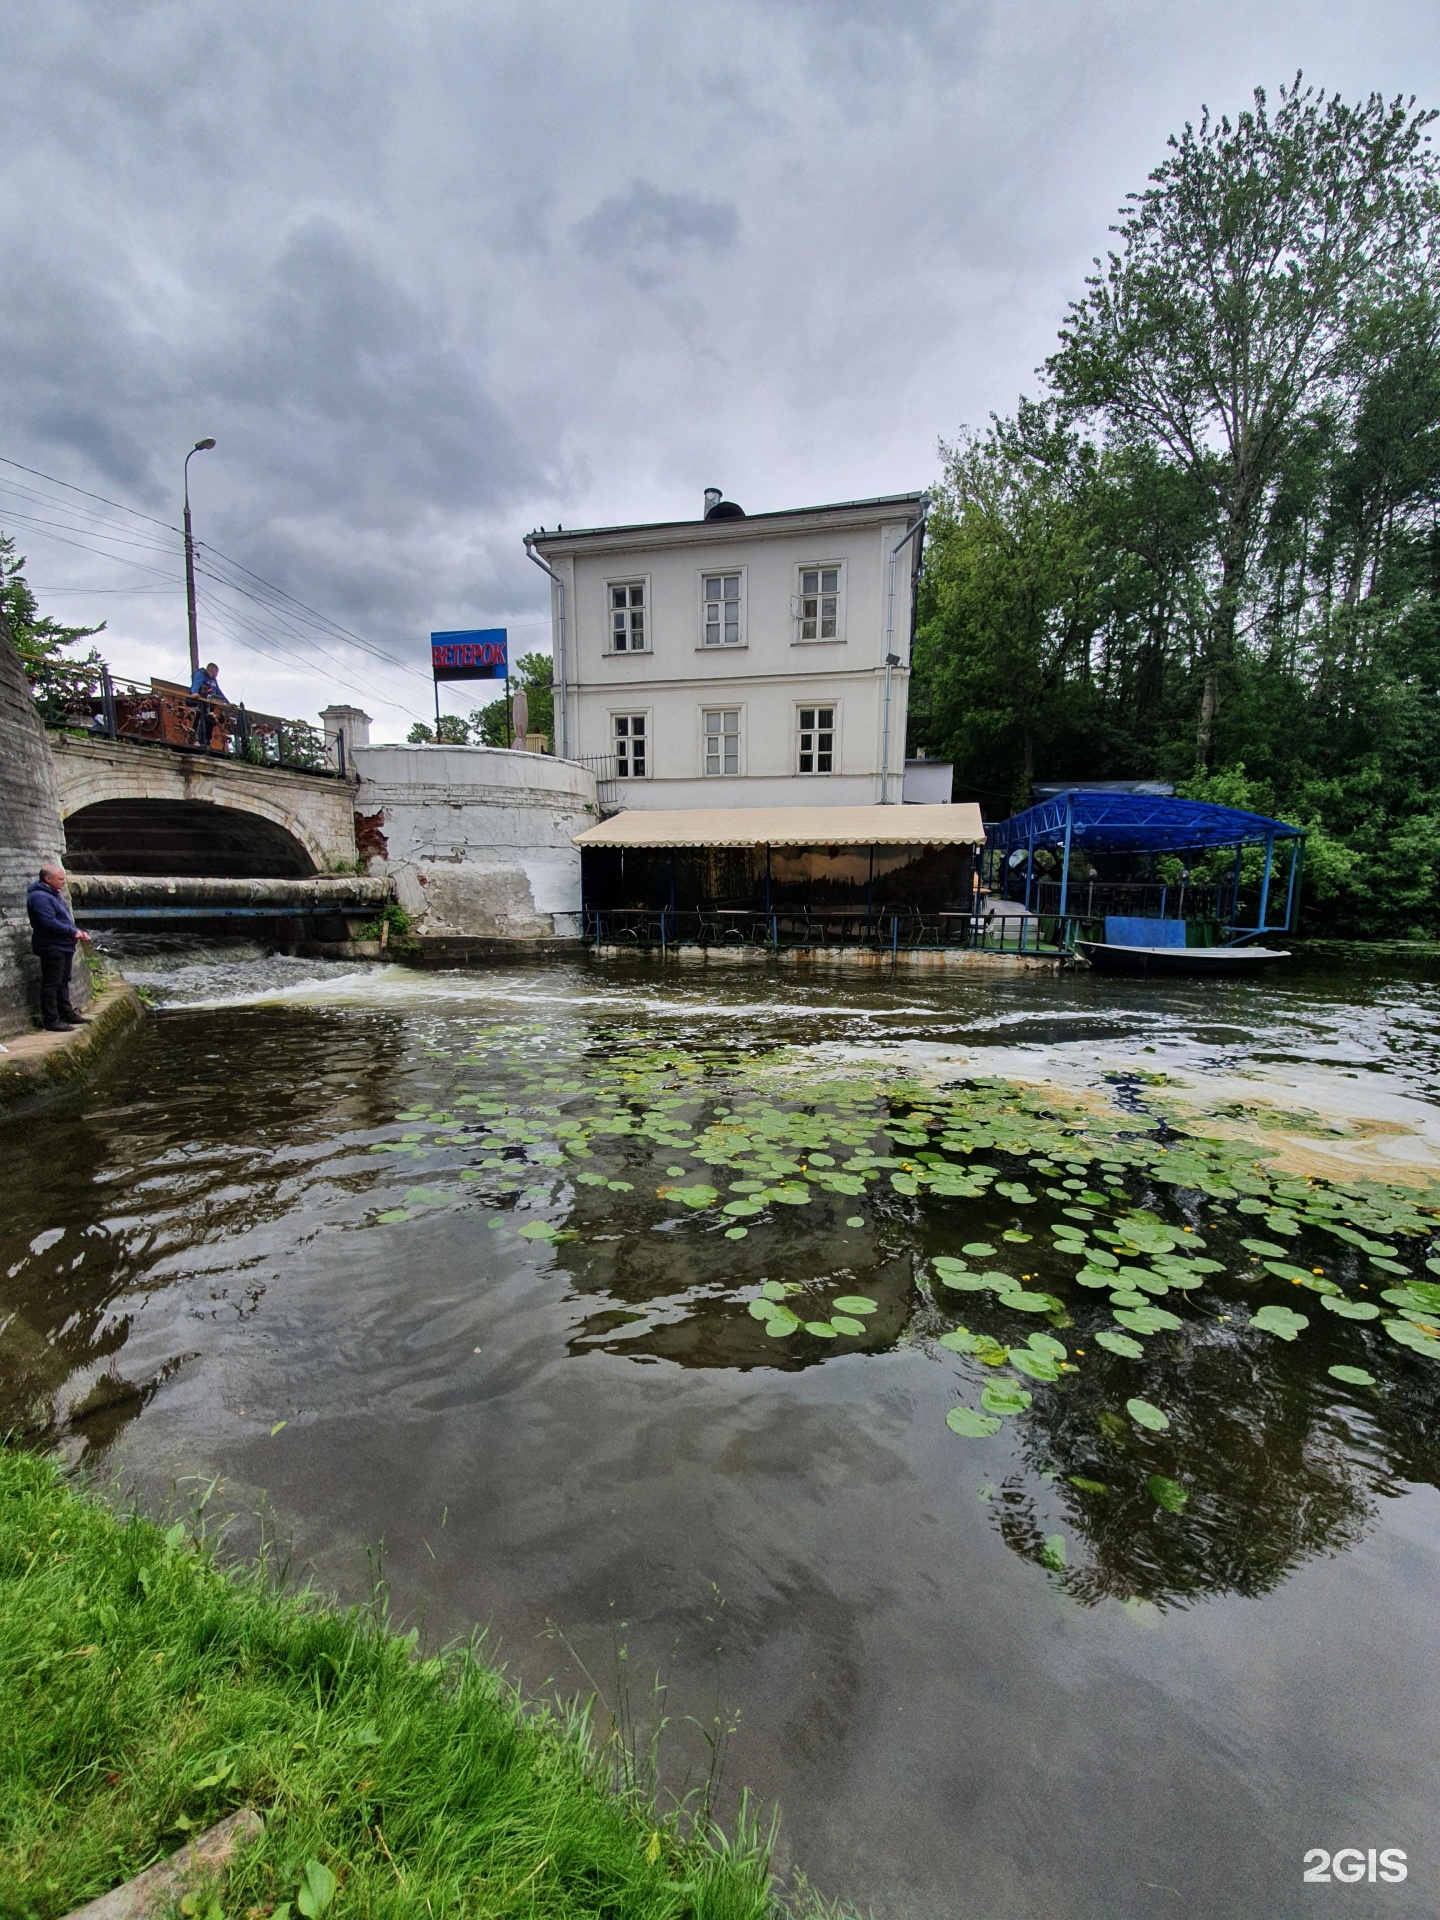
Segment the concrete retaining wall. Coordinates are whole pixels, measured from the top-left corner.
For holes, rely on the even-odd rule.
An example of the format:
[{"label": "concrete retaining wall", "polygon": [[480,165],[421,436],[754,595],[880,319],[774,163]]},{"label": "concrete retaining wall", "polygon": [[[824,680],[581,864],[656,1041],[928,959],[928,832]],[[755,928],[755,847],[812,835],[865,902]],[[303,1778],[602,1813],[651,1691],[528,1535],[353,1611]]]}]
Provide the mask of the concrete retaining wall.
[{"label": "concrete retaining wall", "polygon": [[594,775],[576,764],[541,755],[487,747],[458,748],[395,745],[356,748],[351,761],[360,781],[355,801],[357,845],[372,874],[388,874],[419,938],[538,940],[580,936],[581,862],[571,837],[597,819]]},{"label": "concrete retaining wall", "polygon": [[[32,1024],[32,1009],[38,1007],[38,968],[31,954],[25,894],[42,858],[62,856],[64,840],[57,790],[44,732],[22,666],[4,620],[0,617],[0,1036],[21,1032]],[[74,977],[77,995],[84,989],[86,969],[80,960]]]}]

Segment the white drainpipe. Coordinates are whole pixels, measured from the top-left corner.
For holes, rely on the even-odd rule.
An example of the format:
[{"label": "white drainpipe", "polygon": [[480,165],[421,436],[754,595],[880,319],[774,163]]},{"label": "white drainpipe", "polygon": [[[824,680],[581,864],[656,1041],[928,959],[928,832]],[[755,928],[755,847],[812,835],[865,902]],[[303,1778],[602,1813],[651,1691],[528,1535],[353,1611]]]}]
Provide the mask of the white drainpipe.
[{"label": "white drainpipe", "polygon": [[900,664],[893,642],[895,579],[898,555],[913,538],[924,529],[929,501],[924,498],[920,514],[892,549],[889,557],[887,587],[885,673],[883,717],[881,804],[889,804],[892,679],[894,667]]},{"label": "white drainpipe", "polygon": [[563,759],[568,757],[568,721],[566,691],[565,582],[535,551],[532,536],[526,536],[524,543],[528,558],[547,574],[556,587],[558,595],[556,627],[556,670],[553,685],[558,695],[555,711],[556,725],[556,738],[554,744],[556,757]]}]

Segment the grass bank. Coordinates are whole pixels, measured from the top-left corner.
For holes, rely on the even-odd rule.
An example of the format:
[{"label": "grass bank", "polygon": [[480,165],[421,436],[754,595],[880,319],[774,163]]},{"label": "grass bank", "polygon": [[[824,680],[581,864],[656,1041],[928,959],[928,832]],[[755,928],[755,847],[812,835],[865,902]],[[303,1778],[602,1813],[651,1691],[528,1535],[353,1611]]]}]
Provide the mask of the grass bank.
[{"label": "grass bank", "polygon": [[616,1785],[615,1757],[593,1738],[586,1713],[530,1707],[468,1648],[429,1658],[367,1610],[340,1611],[312,1593],[279,1593],[263,1567],[223,1570],[182,1525],[165,1530],[139,1515],[122,1517],[70,1486],[49,1462],[0,1447],[0,1915],[5,1920],[51,1920],[135,1874],[235,1808],[253,1806],[265,1816],[264,1836],[240,1858],[201,1920],[303,1915],[536,1920],[772,1920],[780,1913],[763,1838],[747,1823],[729,1839],[706,1821],[658,1814],[644,1790]]}]

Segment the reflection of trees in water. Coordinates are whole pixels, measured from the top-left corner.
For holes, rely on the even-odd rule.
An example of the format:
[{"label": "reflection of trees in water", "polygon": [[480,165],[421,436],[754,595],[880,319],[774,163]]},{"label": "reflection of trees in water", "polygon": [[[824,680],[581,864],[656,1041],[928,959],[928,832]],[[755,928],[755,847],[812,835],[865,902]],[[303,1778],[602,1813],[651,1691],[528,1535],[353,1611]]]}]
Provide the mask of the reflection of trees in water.
[{"label": "reflection of trees in water", "polygon": [[[603,1309],[585,1316],[567,1344],[572,1355],[598,1349],[635,1358],[665,1359],[686,1367],[799,1370],[839,1351],[892,1348],[915,1312],[914,1265],[910,1250],[881,1250],[876,1226],[843,1230],[839,1224],[856,1204],[848,1195],[816,1199],[803,1208],[776,1207],[774,1224],[740,1241],[727,1240],[721,1227],[683,1216],[644,1190],[643,1173],[635,1176],[635,1192],[624,1195],[623,1236],[606,1236],[616,1223],[614,1195],[602,1188],[579,1187],[565,1224],[581,1236],[557,1248],[557,1264],[581,1296],[600,1297]],[[863,1338],[821,1341],[803,1333],[784,1339],[771,1338],[735,1297],[767,1279],[800,1288],[786,1303],[802,1318],[825,1318],[834,1295],[858,1291],[877,1302]]]},{"label": "reflection of trees in water", "polygon": [[[1144,1362],[1088,1365],[1059,1391],[1041,1392],[1019,1423],[1025,1460],[1032,1474],[1053,1474],[1049,1498],[1060,1501],[1066,1523],[1084,1541],[1088,1558],[1065,1572],[1066,1589],[1082,1604],[1137,1598],[1168,1606],[1220,1593],[1255,1597],[1270,1590],[1304,1560],[1356,1545],[1375,1515],[1377,1496],[1399,1491],[1388,1464],[1358,1442],[1313,1371],[1315,1361],[1263,1335],[1175,1340],[1163,1354],[1152,1340]],[[1016,1476],[996,1496],[997,1525],[1008,1544],[1028,1559],[1043,1561],[1046,1532],[1024,1480]],[[1116,1410],[1133,1394],[1163,1408],[1172,1423],[1166,1432],[1146,1433]],[[1189,1495],[1178,1513],[1159,1506],[1146,1482],[1162,1474]],[[1104,1484],[1105,1494],[1076,1488],[1070,1476]]]},{"label": "reflection of trees in water", "polygon": [[[6,1217],[0,1231],[0,1430],[45,1428],[58,1416],[61,1390],[77,1372],[109,1364],[65,1417],[96,1446],[107,1444],[184,1358],[176,1355],[153,1379],[137,1384],[124,1377],[123,1356],[131,1321],[113,1312],[117,1299],[185,1282],[193,1276],[196,1253],[307,1205],[319,1159],[343,1146],[344,1137],[389,1121],[409,1038],[400,1021],[258,1009],[169,1012],[145,1028],[92,1082],[30,1117],[6,1125]],[[215,1271],[235,1312],[252,1311],[268,1277],[238,1247]],[[30,1243],[60,1228],[64,1235],[34,1254]]]}]

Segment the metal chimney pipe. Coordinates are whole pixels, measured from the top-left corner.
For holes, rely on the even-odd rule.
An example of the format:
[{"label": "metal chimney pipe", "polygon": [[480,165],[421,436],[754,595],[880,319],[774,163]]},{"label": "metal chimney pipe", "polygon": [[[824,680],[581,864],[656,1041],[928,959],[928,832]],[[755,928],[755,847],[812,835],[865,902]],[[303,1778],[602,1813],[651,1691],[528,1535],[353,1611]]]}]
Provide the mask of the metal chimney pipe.
[{"label": "metal chimney pipe", "polygon": [[720,503],[723,497],[723,490],[713,487],[709,487],[704,490],[704,510],[705,518]]}]

